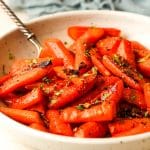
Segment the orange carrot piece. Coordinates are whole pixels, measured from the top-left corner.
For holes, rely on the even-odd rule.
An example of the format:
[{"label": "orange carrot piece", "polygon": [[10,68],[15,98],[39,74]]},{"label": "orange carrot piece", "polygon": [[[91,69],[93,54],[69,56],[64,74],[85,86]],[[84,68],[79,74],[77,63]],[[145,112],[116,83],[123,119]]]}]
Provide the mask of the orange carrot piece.
[{"label": "orange carrot piece", "polygon": [[42,101],[43,99],[43,94],[41,90],[37,88],[38,89],[34,89],[29,93],[28,93],[25,95],[18,98],[14,98],[16,99],[12,100],[12,104],[9,106],[12,108],[21,109],[25,109],[32,106],[33,105],[34,105]]},{"label": "orange carrot piece", "polygon": [[[50,56],[54,58],[63,58],[64,62],[64,65],[69,68],[73,69],[74,67],[74,57],[70,52],[59,39],[51,38],[49,38],[49,39],[45,41],[45,44],[48,49],[47,51],[47,49],[45,50],[49,53],[47,53],[47,57]],[[44,53],[46,52],[41,52]],[[41,56],[43,55],[42,53]]]},{"label": "orange carrot piece", "polygon": [[79,70],[77,69],[81,68],[81,64],[83,67],[83,65],[87,67],[91,64],[90,63],[88,56],[86,55],[86,51],[89,47],[91,45],[98,41],[104,34],[104,33],[103,29],[99,28],[89,28],[78,40],[74,42],[73,46],[74,50],[72,51],[75,51],[75,69]]},{"label": "orange carrot piece", "polygon": [[146,103],[144,97],[144,95],[141,91],[129,88],[124,88],[123,93],[123,97],[122,98],[126,101],[132,104],[134,104],[140,108],[143,109],[147,108],[146,107]]},{"label": "orange carrot piece", "polygon": [[144,57],[148,55],[150,55],[150,53],[149,49],[148,49],[138,42],[136,41],[131,41],[131,47],[133,52],[135,53],[136,57],[136,58],[140,58]]},{"label": "orange carrot piece", "polygon": [[149,57],[150,55],[149,56],[147,55],[144,59],[144,56],[142,59],[141,57],[141,61],[139,58],[139,62],[137,64],[139,71],[144,75],[148,77],[150,77],[150,58],[147,58],[146,57],[148,56]]},{"label": "orange carrot piece", "polygon": [[79,127],[77,130],[76,132],[75,130],[74,136],[76,137],[89,138],[93,138],[104,137],[104,136],[106,133],[106,127],[105,129],[104,125],[101,124],[96,122],[88,122],[86,123],[85,123],[80,126]]},{"label": "orange carrot piece", "polygon": [[144,97],[146,102],[147,108],[147,109],[150,113],[150,83],[145,83],[143,87],[144,91]]},{"label": "orange carrot piece", "polygon": [[135,128],[140,124],[150,125],[150,119],[148,118],[135,118],[129,119],[121,118],[117,118],[119,119],[111,123],[110,122],[108,126],[111,134],[112,135],[117,135],[119,133],[123,133],[127,131],[127,132],[131,130],[133,128]]},{"label": "orange carrot piece", "polygon": [[91,60],[95,67],[98,69],[99,73],[100,73],[104,76],[110,76],[111,74],[104,66],[101,61],[101,56],[99,54],[98,50],[95,48],[94,48],[90,50]]},{"label": "orange carrot piece", "polygon": [[39,102],[41,103],[38,103],[34,105],[33,106],[28,108],[28,110],[33,111],[39,112],[40,113],[45,114],[45,103],[43,102]]},{"label": "orange carrot piece", "polygon": [[68,78],[66,73],[64,71],[64,67],[60,66],[57,66],[53,68],[57,76],[63,79],[67,79]]},{"label": "orange carrot piece", "polygon": [[123,58],[127,60],[128,63],[134,67],[136,67],[135,61],[135,57],[132,49],[131,48],[131,42],[125,39],[122,39],[122,40],[117,50],[117,54],[118,54],[123,57]]},{"label": "orange carrot piece", "polygon": [[[93,28],[89,26],[70,26],[67,31],[69,36],[74,40],[76,40],[81,36],[90,28]],[[119,29],[113,28],[101,28],[104,29],[105,33],[105,36],[119,36],[121,31]]]},{"label": "orange carrot piece", "polygon": [[116,53],[118,48],[121,41],[121,38],[119,37],[107,37],[103,39],[102,39],[97,42],[96,46],[102,56],[105,55],[112,55]]},{"label": "orange carrot piece", "polygon": [[[123,81],[129,85],[131,87],[138,90],[142,90],[140,84],[132,78],[135,76],[129,77],[131,76],[129,76],[121,70],[120,69],[113,61],[112,63],[112,60],[109,56],[105,55],[104,54],[102,61],[105,67],[115,75],[123,79]],[[139,78],[141,77],[137,77],[138,79],[139,81],[143,79]],[[136,75],[137,76],[139,75],[135,73]],[[132,72],[133,70],[130,69]],[[129,69],[129,67],[127,68]]]},{"label": "orange carrot piece", "polygon": [[73,136],[73,132],[71,127],[69,123],[65,123],[60,116],[59,111],[57,110],[49,110],[46,115],[49,121],[49,131],[52,133],[63,135],[68,136]]},{"label": "orange carrot piece", "polygon": [[65,86],[61,89],[57,91],[55,91],[54,95],[51,97],[50,98],[51,101],[50,102],[48,105],[49,108],[56,109],[61,108],[77,99],[78,98],[80,97],[91,89],[95,83],[96,79],[96,74],[93,72],[89,71],[88,73],[82,74],[84,75],[80,78],[76,78],[76,82],[71,84],[67,86]]},{"label": "orange carrot piece", "polygon": [[83,109],[81,111],[80,107],[70,107],[66,108],[61,111],[61,118],[66,122],[73,123],[88,122],[92,121],[97,122],[110,121],[115,117],[116,111],[116,105],[115,101],[107,101],[107,100],[102,103],[103,104],[98,104],[94,106],[89,107],[91,108]]},{"label": "orange carrot piece", "polygon": [[48,132],[48,129],[44,126],[41,124],[37,123],[33,123],[28,126],[34,129],[36,129],[40,131]]},{"label": "orange carrot piece", "polygon": [[38,123],[42,124],[43,123],[38,112],[31,111],[25,110],[16,109],[12,108],[0,107],[0,112],[1,112],[15,120],[23,123],[26,124]]}]

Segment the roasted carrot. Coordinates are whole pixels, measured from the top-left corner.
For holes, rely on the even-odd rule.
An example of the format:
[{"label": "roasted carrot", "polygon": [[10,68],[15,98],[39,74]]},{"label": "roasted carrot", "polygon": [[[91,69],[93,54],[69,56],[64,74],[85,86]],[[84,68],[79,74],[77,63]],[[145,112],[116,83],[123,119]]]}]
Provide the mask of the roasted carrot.
[{"label": "roasted carrot", "polygon": [[49,131],[53,133],[67,136],[73,136],[73,132],[71,127],[69,123],[65,123],[60,116],[59,111],[57,110],[49,110],[46,115],[49,121]]},{"label": "roasted carrot", "polygon": [[131,47],[133,51],[135,54],[136,58],[140,58],[144,57],[148,55],[150,55],[150,53],[149,49],[143,46],[143,45],[136,41],[131,41]]},{"label": "roasted carrot", "polygon": [[144,95],[141,91],[129,88],[124,88],[123,93],[123,94],[122,98],[126,101],[132,104],[134,104],[140,108],[142,109],[146,109],[146,103],[144,97]]},{"label": "roasted carrot", "polygon": [[104,33],[103,29],[99,28],[89,28],[78,40],[74,42],[73,46],[74,50],[72,51],[75,51],[75,69],[79,69],[80,68],[84,65],[85,68],[85,66],[88,67],[90,65],[89,58],[87,54],[87,50],[89,49],[90,45],[92,45],[96,42],[102,37]]},{"label": "roasted carrot", "polygon": [[28,93],[25,95],[18,98],[16,98],[12,100],[12,104],[9,106],[12,108],[20,109],[24,109],[32,106],[33,105],[34,105],[42,101],[43,99],[43,94],[41,90],[37,88],[38,89],[34,89],[29,93]]},{"label": "roasted carrot", "polygon": [[57,76],[63,79],[67,79],[68,78],[66,73],[65,72],[65,68],[62,66],[57,66],[53,68]]},{"label": "roasted carrot", "polygon": [[110,76],[111,74],[104,66],[101,61],[101,55],[100,57],[97,51],[98,51],[95,47],[95,49],[90,50],[91,59],[94,66],[98,69],[99,73],[100,73],[105,76]]},{"label": "roasted carrot", "polygon": [[147,109],[150,113],[150,83],[145,83],[143,87],[144,91],[144,97],[146,102],[147,108]]},{"label": "roasted carrot", "polygon": [[116,53],[121,56],[125,59],[126,59],[128,63],[134,67],[136,67],[135,60],[135,58],[133,50],[131,48],[131,42],[125,39],[122,39],[120,44],[118,48]]},{"label": "roasted carrot", "polygon": [[139,58],[137,65],[140,72],[145,76],[150,77],[150,55],[148,55],[144,57],[140,59]]},{"label": "roasted carrot", "polygon": [[86,123],[85,123],[80,126],[77,129],[74,134],[75,137],[89,138],[93,138],[104,137],[104,136],[106,133],[106,129],[103,124],[102,124],[95,122],[88,122]]},{"label": "roasted carrot", "polygon": [[71,103],[72,102],[83,95],[84,94],[90,90],[93,86],[96,80],[95,81],[96,77],[96,76],[95,72],[91,72],[90,70],[90,72],[83,74],[82,78],[81,79],[79,78],[73,79],[76,81],[78,81],[67,86],[65,86],[61,89],[56,91],[55,92],[53,96],[48,99],[50,99],[49,108],[56,109],[63,107],[67,104]]},{"label": "roasted carrot", "polygon": [[31,128],[39,130],[39,131],[48,132],[48,130],[44,125],[37,123],[33,123],[29,125],[30,128],[31,126]]},{"label": "roasted carrot", "polygon": [[[63,58],[65,67],[68,67],[72,69],[74,68],[74,57],[64,45],[59,39],[53,38],[49,38],[49,39],[45,41],[45,44],[47,48],[45,49],[43,49],[43,51],[45,50],[47,51],[47,57],[50,57],[48,56],[55,58]],[[46,52],[42,52],[42,55],[41,53],[40,58],[43,54],[45,58],[45,54]]]},{"label": "roasted carrot", "polygon": [[[104,55],[102,61],[105,67],[115,75],[123,79],[124,82],[131,87],[138,90],[141,90],[141,86],[140,85],[137,81],[139,81],[139,82],[143,79],[140,75],[140,74],[133,70],[129,68],[129,65],[126,66],[126,71],[124,67],[123,70],[121,70],[119,66],[122,65],[122,64],[118,56],[114,56],[114,63],[112,59],[112,58],[106,55]],[[117,65],[118,63],[118,67]]]},{"label": "roasted carrot", "polygon": [[121,38],[119,37],[107,37],[103,39],[102,39],[97,42],[96,46],[102,56],[105,55],[112,55],[116,53],[121,41]]},{"label": "roasted carrot", "polygon": [[43,102],[39,102],[41,103],[38,103],[28,108],[28,110],[34,111],[37,112],[44,114],[45,114],[46,106],[47,105]]},{"label": "roasted carrot", "polygon": [[144,125],[146,129],[150,124],[150,119],[148,118],[135,118],[131,119],[119,118],[119,119],[109,124],[109,128],[110,132],[112,135],[113,136],[119,136],[119,133],[121,136],[121,134],[123,135],[125,133],[131,135],[132,132],[129,132],[133,130],[134,131],[136,132],[134,133],[139,132],[141,133],[142,132],[141,129],[136,131],[136,129],[138,129],[140,124],[143,125],[142,129],[143,128],[144,129]]},{"label": "roasted carrot", "polygon": [[65,109],[61,111],[61,117],[65,122],[74,123],[87,122],[92,121],[99,122],[110,121],[115,117],[116,111],[116,103],[113,101],[107,101],[107,100],[102,103],[103,104],[98,104],[94,106],[92,106],[89,108],[85,109],[79,106],[80,107],[71,107],[65,108]]},{"label": "roasted carrot", "polygon": [[17,121],[21,122],[25,124],[39,123],[41,124],[43,123],[38,112],[33,111],[23,110],[11,108],[4,107],[0,107],[0,112],[1,112],[12,118]]},{"label": "roasted carrot", "polygon": [[[34,82],[42,78],[48,74],[51,70],[52,66],[58,65],[62,62],[59,62],[59,59],[53,59],[52,61],[49,59],[47,59],[39,63],[33,63],[32,61],[32,65],[31,69],[29,63],[28,65],[28,69],[30,70],[18,71],[17,70],[19,67],[18,65],[14,70],[16,69],[16,73],[17,72],[21,72],[19,73],[18,73],[11,78],[4,82],[4,84],[0,86],[0,96],[4,96],[8,94],[10,92],[12,92],[17,89],[21,87]],[[23,69],[22,67],[21,70]]]},{"label": "roasted carrot", "polygon": [[[86,26],[71,26],[67,29],[69,30],[67,31],[69,36],[74,40],[76,40],[86,32],[89,28],[93,28],[94,27]],[[120,34],[120,30],[115,28],[103,28],[105,32],[105,36],[119,36]]]}]

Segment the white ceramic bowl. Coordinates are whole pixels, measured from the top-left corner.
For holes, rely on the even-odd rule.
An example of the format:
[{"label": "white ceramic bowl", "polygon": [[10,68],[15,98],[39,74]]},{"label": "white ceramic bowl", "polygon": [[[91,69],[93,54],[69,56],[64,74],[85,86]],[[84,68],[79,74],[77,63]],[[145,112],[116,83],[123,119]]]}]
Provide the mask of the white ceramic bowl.
[{"label": "white ceramic bowl", "polygon": [[[66,31],[67,27],[73,25],[87,25],[107,27],[114,27],[118,28],[122,30],[124,36],[130,39],[137,40],[144,44],[148,47],[150,47],[150,41],[149,43],[150,35],[150,18],[148,17],[130,13],[109,11],[77,11],[75,12],[70,12],[60,13],[39,18],[33,21],[28,24],[31,30],[36,33],[41,42],[46,38],[50,37],[57,37],[66,41],[70,41]],[[0,114],[0,123],[3,128],[7,130],[20,142],[24,144],[29,145],[37,150],[84,150],[82,149],[91,150],[129,150],[150,150],[150,133],[146,133],[132,136],[116,138],[89,139],[85,139],[69,137],[61,136],[48,133],[41,132],[27,127],[19,123],[18,123],[2,114]],[[10,50],[14,54],[16,58],[32,57],[36,56],[34,48],[23,36],[18,30],[15,30],[10,32],[6,35],[0,38],[0,66],[6,65],[7,71],[12,62],[13,61],[8,59],[8,54]]]}]

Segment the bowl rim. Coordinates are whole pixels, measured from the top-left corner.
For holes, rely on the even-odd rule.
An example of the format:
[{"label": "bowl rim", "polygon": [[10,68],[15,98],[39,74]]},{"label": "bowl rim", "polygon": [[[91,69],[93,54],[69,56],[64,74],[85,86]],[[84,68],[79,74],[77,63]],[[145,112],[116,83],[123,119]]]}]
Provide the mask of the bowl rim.
[{"label": "bowl rim", "polygon": [[[120,144],[129,142],[133,141],[149,139],[150,137],[150,132],[139,134],[130,136],[111,138],[80,138],[70,137],[48,133],[42,132],[28,127],[8,117],[0,112],[0,120],[5,120],[5,123],[8,125],[12,124],[11,125],[12,128],[16,128],[19,132],[24,132],[24,134],[53,141],[57,141],[65,143],[87,144],[113,144],[120,143]],[[27,26],[36,23],[44,21],[48,19],[59,18],[70,16],[72,17],[78,15],[85,15],[92,14],[94,15],[98,13],[99,14],[109,15],[111,12],[111,15],[128,17],[129,18],[141,19],[143,21],[150,24],[150,17],[138,14],[134,14],[134,13],[118,11],[106,10],[79,10],[77,11],[61,12],[53,14],[46,15],[32,20],[27,23],[25,23]],[[11,30],[10,30],[0,37],[0,40],[4,38],[10,34],[18,30],[19,29],[15,28]]]}]

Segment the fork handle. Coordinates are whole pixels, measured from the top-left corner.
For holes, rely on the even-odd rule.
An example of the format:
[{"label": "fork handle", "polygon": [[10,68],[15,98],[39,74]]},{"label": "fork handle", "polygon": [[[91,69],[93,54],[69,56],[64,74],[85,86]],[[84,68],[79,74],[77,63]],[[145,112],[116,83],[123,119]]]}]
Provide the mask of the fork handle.
[{"label": "fork handle", "polygon": [[26,36],[28,40],[34,36],[34,33],[33,33],[27,28],[26,27],[23,23],[15,14],[8,6],[9,5],[5,5],[7,4],[2,0],[0,0],[0,7],[3,8],[4,11],[9,15],[12,20],[18,27],[21,32]]}]

